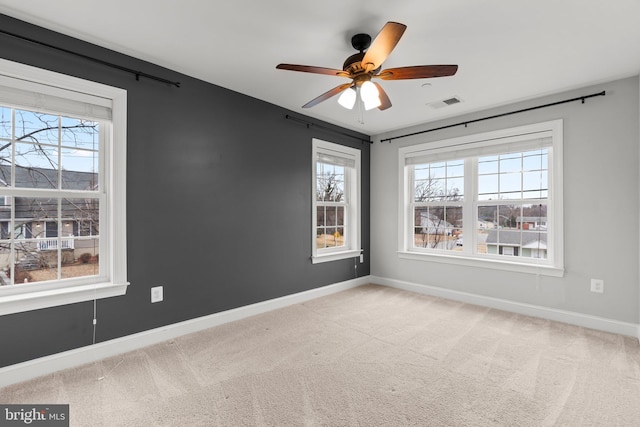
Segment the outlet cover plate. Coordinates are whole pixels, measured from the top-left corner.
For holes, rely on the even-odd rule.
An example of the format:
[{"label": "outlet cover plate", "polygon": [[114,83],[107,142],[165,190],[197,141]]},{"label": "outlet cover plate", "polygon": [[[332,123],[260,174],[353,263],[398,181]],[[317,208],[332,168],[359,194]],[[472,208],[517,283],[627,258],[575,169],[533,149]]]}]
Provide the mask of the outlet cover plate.
[{"label": "outlet cover plate", "polygon": [[163,286],[158,286],[151,288],[151,302],[154,303],[163,301]]},{"label": "outlet cover plate", "polygon": [[591,292],[599,293],[603,293],[604,291],[604,280],[600,279],[591,279]]}]

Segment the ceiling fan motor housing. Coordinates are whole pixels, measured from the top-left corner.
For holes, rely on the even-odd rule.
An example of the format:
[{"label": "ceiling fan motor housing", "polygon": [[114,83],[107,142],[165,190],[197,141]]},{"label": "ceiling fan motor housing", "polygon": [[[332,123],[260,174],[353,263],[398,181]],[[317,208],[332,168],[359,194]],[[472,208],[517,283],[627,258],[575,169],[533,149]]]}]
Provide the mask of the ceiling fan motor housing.
[{"label": "ceiling fan motor housing", "polygon": [[345,61],[343,65],[343,70],[350,73],[355,74],[363,71],[361,64],[361,62],[366,52],[360,52],[355,54],[348,57]]}]

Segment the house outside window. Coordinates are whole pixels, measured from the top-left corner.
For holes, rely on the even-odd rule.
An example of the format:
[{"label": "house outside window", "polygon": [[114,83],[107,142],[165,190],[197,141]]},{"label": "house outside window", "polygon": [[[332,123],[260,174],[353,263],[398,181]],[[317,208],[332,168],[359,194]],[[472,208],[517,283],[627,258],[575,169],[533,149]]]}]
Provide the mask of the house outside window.
[{"label": "house outside window", "polygon": [[[0,210],[0,314],[4,314],[124,294],[126,290],[125,178],[126,150],[126,91],[6,61],[0,60],[0,199],[5,201]],[[114,173],[116,166],[120,172]]]},{"label": "house outside window", "polygon": [[554,121],[449,140],[404,147],[399,150],[401,197],[400,203],[401,233],[399,240],[399,256],[405,258],[455,263],[518,271],[527,271],[558,276],[563,274],[562,233],[562,121]]},{"label": "house outside window", "polygon": [[313,200],[312,227],[312,262],[317,263],[358,256],[361,252],[360,247],[360,150],[316,139],[312,140],[312,171]]}]

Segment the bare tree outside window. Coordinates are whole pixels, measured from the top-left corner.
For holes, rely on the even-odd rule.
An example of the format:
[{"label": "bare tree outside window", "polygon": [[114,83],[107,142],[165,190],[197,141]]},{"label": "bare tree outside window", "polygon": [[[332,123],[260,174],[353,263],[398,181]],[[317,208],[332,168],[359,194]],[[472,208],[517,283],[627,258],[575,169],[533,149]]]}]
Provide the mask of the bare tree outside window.
[{"label": "bare tree outside window", "polygon": [[414,210],[414,246],[435,249],[452,250],[456,248],[455,242],[462,222],[462,208],[459,203],[463,197],[463,160],[415,165],[414,170],[414,184],[413,188]]}]

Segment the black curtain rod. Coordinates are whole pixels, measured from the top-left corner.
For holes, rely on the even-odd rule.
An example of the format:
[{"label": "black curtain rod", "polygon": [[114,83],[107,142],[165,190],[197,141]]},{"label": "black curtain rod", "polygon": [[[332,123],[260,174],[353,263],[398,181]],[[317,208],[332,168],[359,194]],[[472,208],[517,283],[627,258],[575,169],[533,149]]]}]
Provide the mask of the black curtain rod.
[{"label": "black curtain rod", "polygon": [[477,119],[466,121],[431,129],[416,132],[398,136],[382,139],[380,142],[388,141],[389,143],[393,140],[407,137],[430,132],[445,129],[462,125],[466,126],[469,124],[491,119],[502,117],[510,115],[534,110],[571,102],[580,100],[584,104],[586,99],[598,96],[605,96],[606,92],[602,90],[602,92],[591,94],[547,104],[542,105],[494,115]]},{"label": "black curtain rod", "polygon": [[39,45],[80,57],[84,59],[123,71],[128,72],[135,75],[137,81],[141,77],[143,77],[167,84],[178,87],[180,87],[180,83],[138,71],[102,60],[79,53],[43,42],[20,35],[4,30],[0,29],[0,33],[16,38],[35,44]]},{"label": "black curtain rod", "polygon": [[364,142],[368,142],[373,145],[373,141],[363,139],[359,137],[324,126],[319,124],[309,122],[300,118],[292,116],[288,114],[284,118],[289,119],[305,125],[308,129],[313,126],[327,130],[331,132],[359,140],[364,143]]}]

